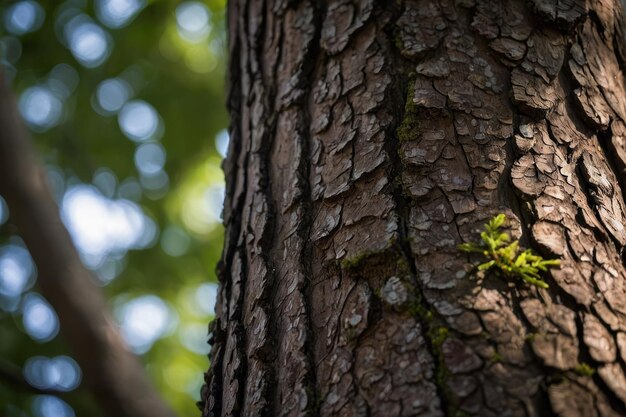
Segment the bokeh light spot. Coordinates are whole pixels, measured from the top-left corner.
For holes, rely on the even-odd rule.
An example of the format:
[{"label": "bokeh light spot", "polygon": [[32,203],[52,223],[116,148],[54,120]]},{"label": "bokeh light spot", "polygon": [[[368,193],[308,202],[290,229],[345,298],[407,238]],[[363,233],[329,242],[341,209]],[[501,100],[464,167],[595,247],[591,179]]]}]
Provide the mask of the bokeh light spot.
[{"label": "bokeh light spot", "polygon": [[47,84],[51,91],[57,96],[62,99],[67,99],[77,87],[79,80],[78,72],[71,66],[67,64],[62,63],[56,65],[50,72]]},{"label": "bokeh light spot", "polygon": [[98,86],[96,90],[96,98],[99,109],[100,109],[107,115],[113,114],[120,110],[132,95],[132,91],[130,85],[124,80],[117,78],[103,80]]},{"label": "bokeh light spot", "polygon": [[140,179],[140,183],[143,188],[146,197],[152,200],[157,200],[162,198],[166,195],[169,188],[169,177],[165,171],[162,170],[152,175],[141,175]]},{"label": "bokeh light spot", "polygon": [[197,371],[186,363],[182,362],[174,362],[165,368],[164,373],[166,381],[171,388],[179,392],[187,393],[190,381],[193,381],[198,375]]},{"label": "bokeh light spot", "polygon": [[149,217],[146,216],[144,219],[145,223],[144,225],[144,229],[143,233],[138,242],[138,246],[142,248],[146,248],[154,246],[157,240],[159,233],[159,229],[155,221],[154,221]]},{"label": "bokeh light spot", "polygon": [[120,185],[118,189],[118,196],[123,199],[126,199],[132,201],[139,201],[142,195],[142,190],[141,186],[138,181],[134,178],[130,177],[123,180]]},{"label": "bokeh light spot", "polygon": [[113,172],[109,169],[104,167],[100,167],[95,171],[93,176],[92,183],[101,191],[103,195],[110,198],[114,196],[116,191],[117,183],[117,178]]},{"label": "bokeh light spot", "polygon": [[38,131],[44,131],[56,125],[60,120],[62,115],[63,107],[61,100],[54,95],[47,87],[34,86],[25,90],[20,97],[18,105],[20,113],[24,119],[33,130]]},{"label": "bokeh light spot", "polygon": [[78,185],[69,189],[63,198],[62,205],[62,218],[81,254],[86,256],[82,258],[90,267],[94,268],[98,267],[109,253],[122,253],[130,249],[141,248],[140,244],[146,225],[146,218],[138,205],[128,200],[114,200],[104,197],[95,187],[88,185]]},{"label": "bokeh light spot", "polygon": [[205,324],[193,323],[183,325],[179,331],[179,338],[182,344],[189,350],[198,354],[205,355],[209,353],[210,347],[207,342],[208,336],[207,327]]},{"label": "bokeh light spot", "polygon": [[117,29],[126,26],[141,10],[145,5],[145,0],[98,0],[96,3],[96,13],[100,21],[105,25],[111,28]]},{"label": "bokeh light spot", "polygon": [[24,297],[22,306],[23,324],[26,331],[33,339],[40,342],[44,342],[52,340],[58,334],[59,328],[59,323],[58,318],[55,312],[46,300],[38,294],[34,293],[29,293]]},{"label": "bokeh light spot", "polygon": [[223,204],[224,188],[223,172],[219,168],[219,158],[211,157],[206,159],[203,163],[196,166],[176,189],[176,202],[180,205],[175,208],[185,230],[195,235],[206,235],[218,225]]},{"label": "bokeh light spot", "polygon": [[37,417],[75,417],[75,414],[70,405],[57,397],[48,395],[42,395],[35,397],[32,403],[32,408],[33,414]]},{"label": "bokeh light spot", "polygon": [[15,245],[8,245],[0,248],[0,294],[7,297],[18,297],[33,285],[35,278],[34,274],[35,268],[33,261],[29,253],[25,248]]},{"label": "bokeh light spot", "polygon": [[112,42],[108,33],[103,30],[100,26],[92,22],[90,18],[85,15],[78,15],[70,20],[65,27],[65,36],[71,51],[75,58],[84,66],[88,68],[93,68],[99,66],[107,59],[111,52]]},{"label": "bokeh light spot", "polygon": [[8,220],[9,216],[9,210],[5,200],[0,195],[0,226],[2,225]]},{"label": "bokeh light spot", "polygon": [[137,147],[134,157],[135,164],[141,175],[152,176],[162,171],[166,161],[166,152],[162,145],[155,143],[146,143]]},{"label": "bokeh light spot", "polygon": [[176,16],[177,28],[180,36],[184,39],[193,42],[199,41],[207,36],[210,31],[210,19],[211,15],[209,10],[205,4],[195,1],[187,1],[178,5],[176,9]]},{"label": "bokeh light spot", "polygon": [[161,238],[161,246],[164,252],[169,255],[175,257],[181,256],[187,253],[191,243],[191,239],[187,233],[179,227],[173,226],[168,226],[163,232]]},{"label": "bokeh light spot", "polygon": [[197,49],[192,47],[187,49],[184,56],[184,61],[188,68],[197,73],[204,74],[211,72],[212,70],[216,68],[218,61],[215,55],[211,52],[209,47],[203,44],[199,44]]},{"label": "bokeh light spot", "polygon": [[22,46],[20,41],[17,37],[11,36],[5,36],[0,39],[0,58],[1,62],[5,63],[16,64],[22,54]]},{"label": "bokeh light spot", "polygon": [[230,138],[227,129],[223,129],[215,136],[215,145],[218,152],[224,159],[227,155]]},{"label": "bokeh light spot", "polygon": [[82,376],[80,368],[73,358],[66,356],[59,356],[49,359],[42,356],[35,356],[27,360],[24,366],[24,375],[29,384],[37,388],[44,389],[52,389],[58,391],[70,391],[75,389],[80,383]]},{"label": "bokeh light spot", "polygon": [[19,1],[8,8],[5,13],[4,18],[6,29],[10,32],[14,34],[20,35],[37,30],[40,27],[44,20],[45,14],[43,9],[37,2],[30,0]]},{"label": "bokeh light spot", "polygon": [[125,266],[125,262],[126,258],[122,257],[119,259],[108,257],[103,263],[96,272],[96,274],[101,284],[106,285],[115,279],[123,270]]},{"label": "bokeh light spot", "polygon": [[221,214],[222,214],[225,195],[225,189],[224,185],[220,184],[215,186],[208,187],[206,191],[206,196],[207,214],[212,217],[216,221],[221,221]]},{"label": "bokeh light spot", "polygon": [[131,300],[117,307],[115,311],[117,317],[120,322],[122,335],[127,343],[135,353],[140,354],[147,352],[152,346],[155,341],[161,337],[171,328],[175,321],[173,313],[162,299],[154,295],[144,295]]},{"label": "bokeh light spot", "polygon": [[198,307],[201,311],[207,315],[215,315],[215,310],[217,295],[218,285],[214,283],[205,283],[200,285],[197,289],[195,293],[196,302]]},{"label": "bokeh light spot", "polygon": [[63,170],[57,166],[51,165],[47,165],[46,169],[48,181],[51,191],[55,198],[57,202],[62,198],[65,188],[65,176]]},{"label": "bokeh light spot", "polygon": [[153,138],[159,129],[160,119],[158,114],[154,107],[142,100],[134,100],[125,104],[118,115],[118,123],[123,133],[130,139],[134,141],[144,141]]}]

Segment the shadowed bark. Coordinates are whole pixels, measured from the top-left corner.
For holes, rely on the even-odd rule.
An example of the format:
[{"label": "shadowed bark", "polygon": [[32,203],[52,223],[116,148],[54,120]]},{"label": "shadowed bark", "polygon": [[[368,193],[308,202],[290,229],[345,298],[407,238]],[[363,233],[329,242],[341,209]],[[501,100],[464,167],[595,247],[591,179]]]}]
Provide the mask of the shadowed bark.
[{"label": "shadowed bark", "polygon": [[[200,403],[204,416],[515,416],[608,417],[626,415],[626,272],[624,250],[626,243],[626,92],[624,88],[623,10],[619,1],[425,0],[376,2],[372,0],[286,1],[229,1],[231,145],[224,168],[228,185],[224,212],[226,239],[221,265],[217,317],[212,326],[211,364]],[[459,251],[458,244],[477,240],[483,224],[501,212],[509,217],[508,230],[524,246],[562,263],[544,276],[550,287],[543,289],[489,275],[478,280],[465,272],[479,261]]]},{"label": "shadowed bark", "polygon": [[128,350],[109,312],[105,301],[90,272],[84,267],[60,218],[58,208],[49,190],[46,173],[39,165],[32,149],[28,133],[22,123],[9,87],[0,72],[0,194],[6,199],[12,220],[17,227],[36,264],[38,273],[37,285],[54,308],[59,317],[61,331],[73,351],[75,357],[80,366],[88,386],[106,416],[127,417],[170,417],[174,414],[162,401],[146,376],[138,359]]}]

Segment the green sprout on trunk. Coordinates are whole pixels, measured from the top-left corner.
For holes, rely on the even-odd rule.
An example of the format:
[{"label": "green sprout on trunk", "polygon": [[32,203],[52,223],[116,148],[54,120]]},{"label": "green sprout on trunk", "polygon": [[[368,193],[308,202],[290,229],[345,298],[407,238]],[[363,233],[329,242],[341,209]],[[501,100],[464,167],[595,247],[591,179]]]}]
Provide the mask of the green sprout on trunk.
[{"label": "green sprout on trunk", "polygon": [[510,242],[510,235],[499,230],[506,220],[505,214],[500,214],[493,218],[484,226],[484,231],[480,234],[482,241],[477,243],[470,242],[459,245],[459,249],[464,252],[482,254],[487,260],[475,267],[479,271],[492,271],[503,277],[521,279],[527,283],[542,288],[549,288],[548,284],[540,277],[540,271],[546,272],[551,267],[560,265],[559,259],[547,260],[527,249],[520,252],[519,241]]}]

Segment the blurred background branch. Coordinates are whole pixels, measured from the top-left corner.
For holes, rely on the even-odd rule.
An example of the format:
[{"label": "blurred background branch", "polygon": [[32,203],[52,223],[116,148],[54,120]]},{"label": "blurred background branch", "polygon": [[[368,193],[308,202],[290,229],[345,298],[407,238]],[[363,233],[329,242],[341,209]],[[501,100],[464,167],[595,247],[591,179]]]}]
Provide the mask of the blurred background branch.
[{"label": "blurred background branch", "polygon": [[45,171],[38,164],[30,143],[29,135],[22,123],[9,86],[0,73],[0,178],[0,193],[6,200],[12,219],[34,260],[39,272],[38,284],[43,294],[58,314],[62,331],[83,371],[93,394],[107,415],[123,417],[165,417],[174,415],[161,400],[147,378],[137,358],[128,350],[110,314],[100,291],[90,273],[83,265],[61,220],[58,208],[48,188]]},{"label": "blurred background branch", "polygon": [[[207,324],[212,318],[216,292],[215,266],[222,247],[221,210],[224,178],[219,166],[228,146],[227,119],[223,104],[224,64],[224,0],[190,1],[148,0],[12,0],[0,4],[0,63],[6,80],[16,95],[16,109],[2,89],[0,171],[0,343],[0,356],[18,368],[31,391],[0,378],[0,416],[59,417],[117,415],[105,410],[86,387],[97,387],[98,395],[115,369],[126,373],[119,361],[134,361],[129,354],[109,358],[105,350],[122,351],[128,346],[150,380],[139,386],[155,386],[159,397],[179,415],[195,415],[203,371],[208,368]],[[16,159],[3,149],[15,135],[32,138],[32,149],[10,148]],[[25,127],[5,128],[21,118]],[[101,382],[94,381],[92,373],[105,372]],[[85,357],[104,359],[97,365]],[[128,372],[141,374],[133,364]],[[107,362],[111,369],[98,369]],[[134,396],[142,396],[133,386]]]}]

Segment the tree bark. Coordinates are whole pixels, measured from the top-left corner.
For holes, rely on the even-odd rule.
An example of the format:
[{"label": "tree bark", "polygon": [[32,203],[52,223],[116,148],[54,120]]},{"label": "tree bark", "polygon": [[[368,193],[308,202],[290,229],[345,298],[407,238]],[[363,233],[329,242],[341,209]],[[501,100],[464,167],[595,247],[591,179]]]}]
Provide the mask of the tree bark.
[{"label": "tree bark", "polygon": [[[220,288],[216,319],[212,325],[211,365],[202,394],[203,416],[530,416],[605,417],[626,415],[626,213],[626,107],[623,11],[619,1],[427,0],[376,2],[372,0],[286,1],[229,1],[231,145],[224,167],[227,183],[225,208],[226,242],[219,270]],[[509,232],[524,246],[562,263],[546,275],[548,290],[496,277],[472,278],[466,273],[477,260],[459,251],[458,244],[476,240],[483,224],[498,213],[507,214]]]},{"label": "tree bark", "polygon": [[38,163],[31,146],[29,134],[22,123],[9,86],[0,71],[0,194],[6,199],[12,220],[17,227],[36,264],[38,272],[37,283],[43,294],[54,308],[59,317],[61,331],[72,349],[84,375],[87,384],[105,415],[120,417],[173,417],[173,413],[160,398],[144,371],[137,357],[131,353],[123,340],[92,274],[83,266],[69,235],[61,220],[58,208],[48,186],[46,173]]}]

